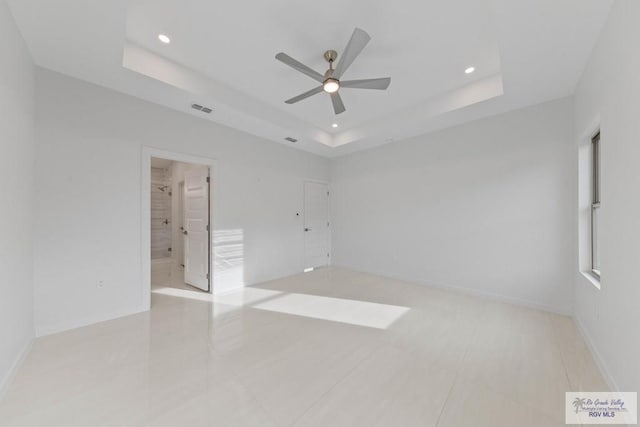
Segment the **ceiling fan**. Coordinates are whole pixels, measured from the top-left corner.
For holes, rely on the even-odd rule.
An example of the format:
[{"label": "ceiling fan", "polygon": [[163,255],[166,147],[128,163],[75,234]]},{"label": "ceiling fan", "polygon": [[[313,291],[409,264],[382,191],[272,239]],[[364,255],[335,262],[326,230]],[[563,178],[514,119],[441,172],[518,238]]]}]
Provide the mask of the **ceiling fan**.
[{"label": "ceiling fan", "polygon": [[323,74],[319,73],[282,52],[276,55],[276,59],[319,82],[320,86],[285,101],[288,104],[293,104],[323,91],[328,93],[331,97],[335,115],[343,113],[346,109],[338,92],[340,88],[386,90],[391,82],[391,77],[381,78],[340,81],[342,75],[354,61],[371,39],[369,35],[362,29],[356,28],[353,33],[343,52],[340,60],[334,70],[333,66],[339,54],[334,50],[329,50],[324,53],[324,58],[329,64],[329,69]]}]

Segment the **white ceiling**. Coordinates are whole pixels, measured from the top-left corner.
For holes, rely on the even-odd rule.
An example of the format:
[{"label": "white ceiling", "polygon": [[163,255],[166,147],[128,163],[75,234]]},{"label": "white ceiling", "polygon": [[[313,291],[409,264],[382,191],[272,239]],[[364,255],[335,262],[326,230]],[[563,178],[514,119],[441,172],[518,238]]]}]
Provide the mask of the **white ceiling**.
[{"label": "white ceiling", "polygon": [[[438,3],[438,15],[431,15],[428,4],[411,0],[397,0],[384,2],[329,0],[310,2],[274,0],[254,2],[249,13],[244,2],[214,2],[207,0],[142,0],[130,5],[127,24],[127,39],[138,45],[225,84],[328,132],[332,131],[331,123],[338,122],[342,130],[373,120],[384,119],[385,115],[405,107],[419,104],[436,95],[499,72],[499,51],[485,0],[447,0]],[[284,100],[317,86],[317,82],[275,60],[273,55],[283,50],[322,74],[329,67],[322,55],[328,48],[342,52],[356,24],[371,34],[373,39],[343,79],[366,78],[392,76],[392,84],[387,92],[344,89],[341,93],[348,111],[335,117],[328,95],[313,97],[296,105],[284,105]],[[165,46],[156,39],[160,27],[172,36],[173,43]],[[462,71],[473,63],[479,71],[468,76]],[[455,35],[444,39],[432,35],[446,33]]]},{"label": "white ceiling", "polygon": [[[329,157],[340,155],[490,115],[572,94],[609,10],[612,0],[367,0],[308,2],[289,0],[213,2],[209,0],[56,0],[7,0],[38,65],[289,145],[283,138],[290,135],[300,140],[292,146]],[[339,56],[355,26],[365,29],[373,39],[344,76],[345,80],[392,76],[388,91],[340,90],[348,111],[335,117],[328,96],[322,93],[292,106],[282,101],[316,86],[317,82],[273,59],[281,50],[322,73],[328,67],[321,54],[328,49],[337,49]],[[208,116],[189,108],[193,101],[215,109]],[[168,46],[157,41],[158,32],[168,34],[173,41]],[[467,75],[463,69],[475,65],[477,72]]]}]

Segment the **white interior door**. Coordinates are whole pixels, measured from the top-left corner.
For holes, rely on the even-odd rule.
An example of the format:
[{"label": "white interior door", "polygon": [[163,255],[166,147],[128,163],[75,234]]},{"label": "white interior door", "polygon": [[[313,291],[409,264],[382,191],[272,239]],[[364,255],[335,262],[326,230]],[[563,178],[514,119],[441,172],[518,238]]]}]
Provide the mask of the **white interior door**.
[{"label": "white interior door", "polygon": [[329,196],[327,184],[311,182],[305,182],[304,191],[304,268],[319,267],[328,265],[329,259],[329,250],[328,246],[329,240],[328,199]]},{"label": "white interior door", "polygon": [[208,181],[209,171],[208,167],[200,167],[185,172],[184,189],[184,271],[185,283],[206,291],[209,291],[209,234],[208,230],[209,220],[209,185]]}]

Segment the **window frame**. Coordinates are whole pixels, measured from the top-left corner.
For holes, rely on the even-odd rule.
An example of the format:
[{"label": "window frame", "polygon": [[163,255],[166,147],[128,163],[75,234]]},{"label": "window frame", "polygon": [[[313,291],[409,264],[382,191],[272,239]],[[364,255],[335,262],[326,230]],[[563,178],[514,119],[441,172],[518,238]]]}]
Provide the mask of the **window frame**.
[{"label": "window frame", "polygon": [[592,168],[591,192],[592,197],[591,204],[591,227],[590,244],[591,248],[590,261],[590,271],[599,281],[600,277],[600,257],[599,246],[600,228],[598,218],[598,214],[601,207],[601,148],[600,144],[601,136],[599,129],[591,139],[591,170]]}]

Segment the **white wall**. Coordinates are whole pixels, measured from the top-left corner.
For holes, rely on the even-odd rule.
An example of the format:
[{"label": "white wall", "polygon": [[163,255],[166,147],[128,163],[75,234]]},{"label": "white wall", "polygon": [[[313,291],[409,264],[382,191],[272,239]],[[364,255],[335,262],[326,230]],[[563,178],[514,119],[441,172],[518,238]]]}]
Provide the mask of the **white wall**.
[{"label": "white wall", "polygon": [[0,1],[0,188],[1,201],[0,205],[0,293],[0,395],[13,368],[33,338],[33,316],[32,229],[34,154],[34,68],[26,47],[4,1]]},{"label": "white wall", "polygon": [[304,178],[328,180],[328,161],[322,158],[83,82],[44,70],[37,70],[37,187],[35,281],[36,333],[44,334],[139,311],[142,303],[141,278],[141,145],[218,159],[214,177],[214,219],[215,233],[242,233],[239,243],[241,257],[234,257],[236,274],[223,275],[219,268],[214,279],[217,290],[254,283],[296,273],[302,269],[302,216],[295,217],[302,210]]},{"label": "white wall", "polygon": [[[592,129],[599,124],[601,129],[601,247],[601,291],[597,288],[576,270],[576,317],[581,326],[612,386],[623,391],[640,391],[640,334],[638,328],[640,318],[640,204],[640,2],[633,0],[617,0],[578,86],[575,98],[575,140],[583,153]],[[581,228],[581,259],[589,251],[583,244],[589,240],[583,235],[588,233],[588,226]],[[588,207],[581,201],[580,210],[581,218],[585,218]],[[581,177],[587,175],[581,170]]]},{"label": "white wall", "polygon": [[572,307],[575,260],[574,238],[575,220],[574,214],[576,165],[572,141],[572,101],[568,98],[482,120],[337,159],[331,163],[332,193],[333,264],[426,284],[455,288],[560,312],[570,312]]}]

